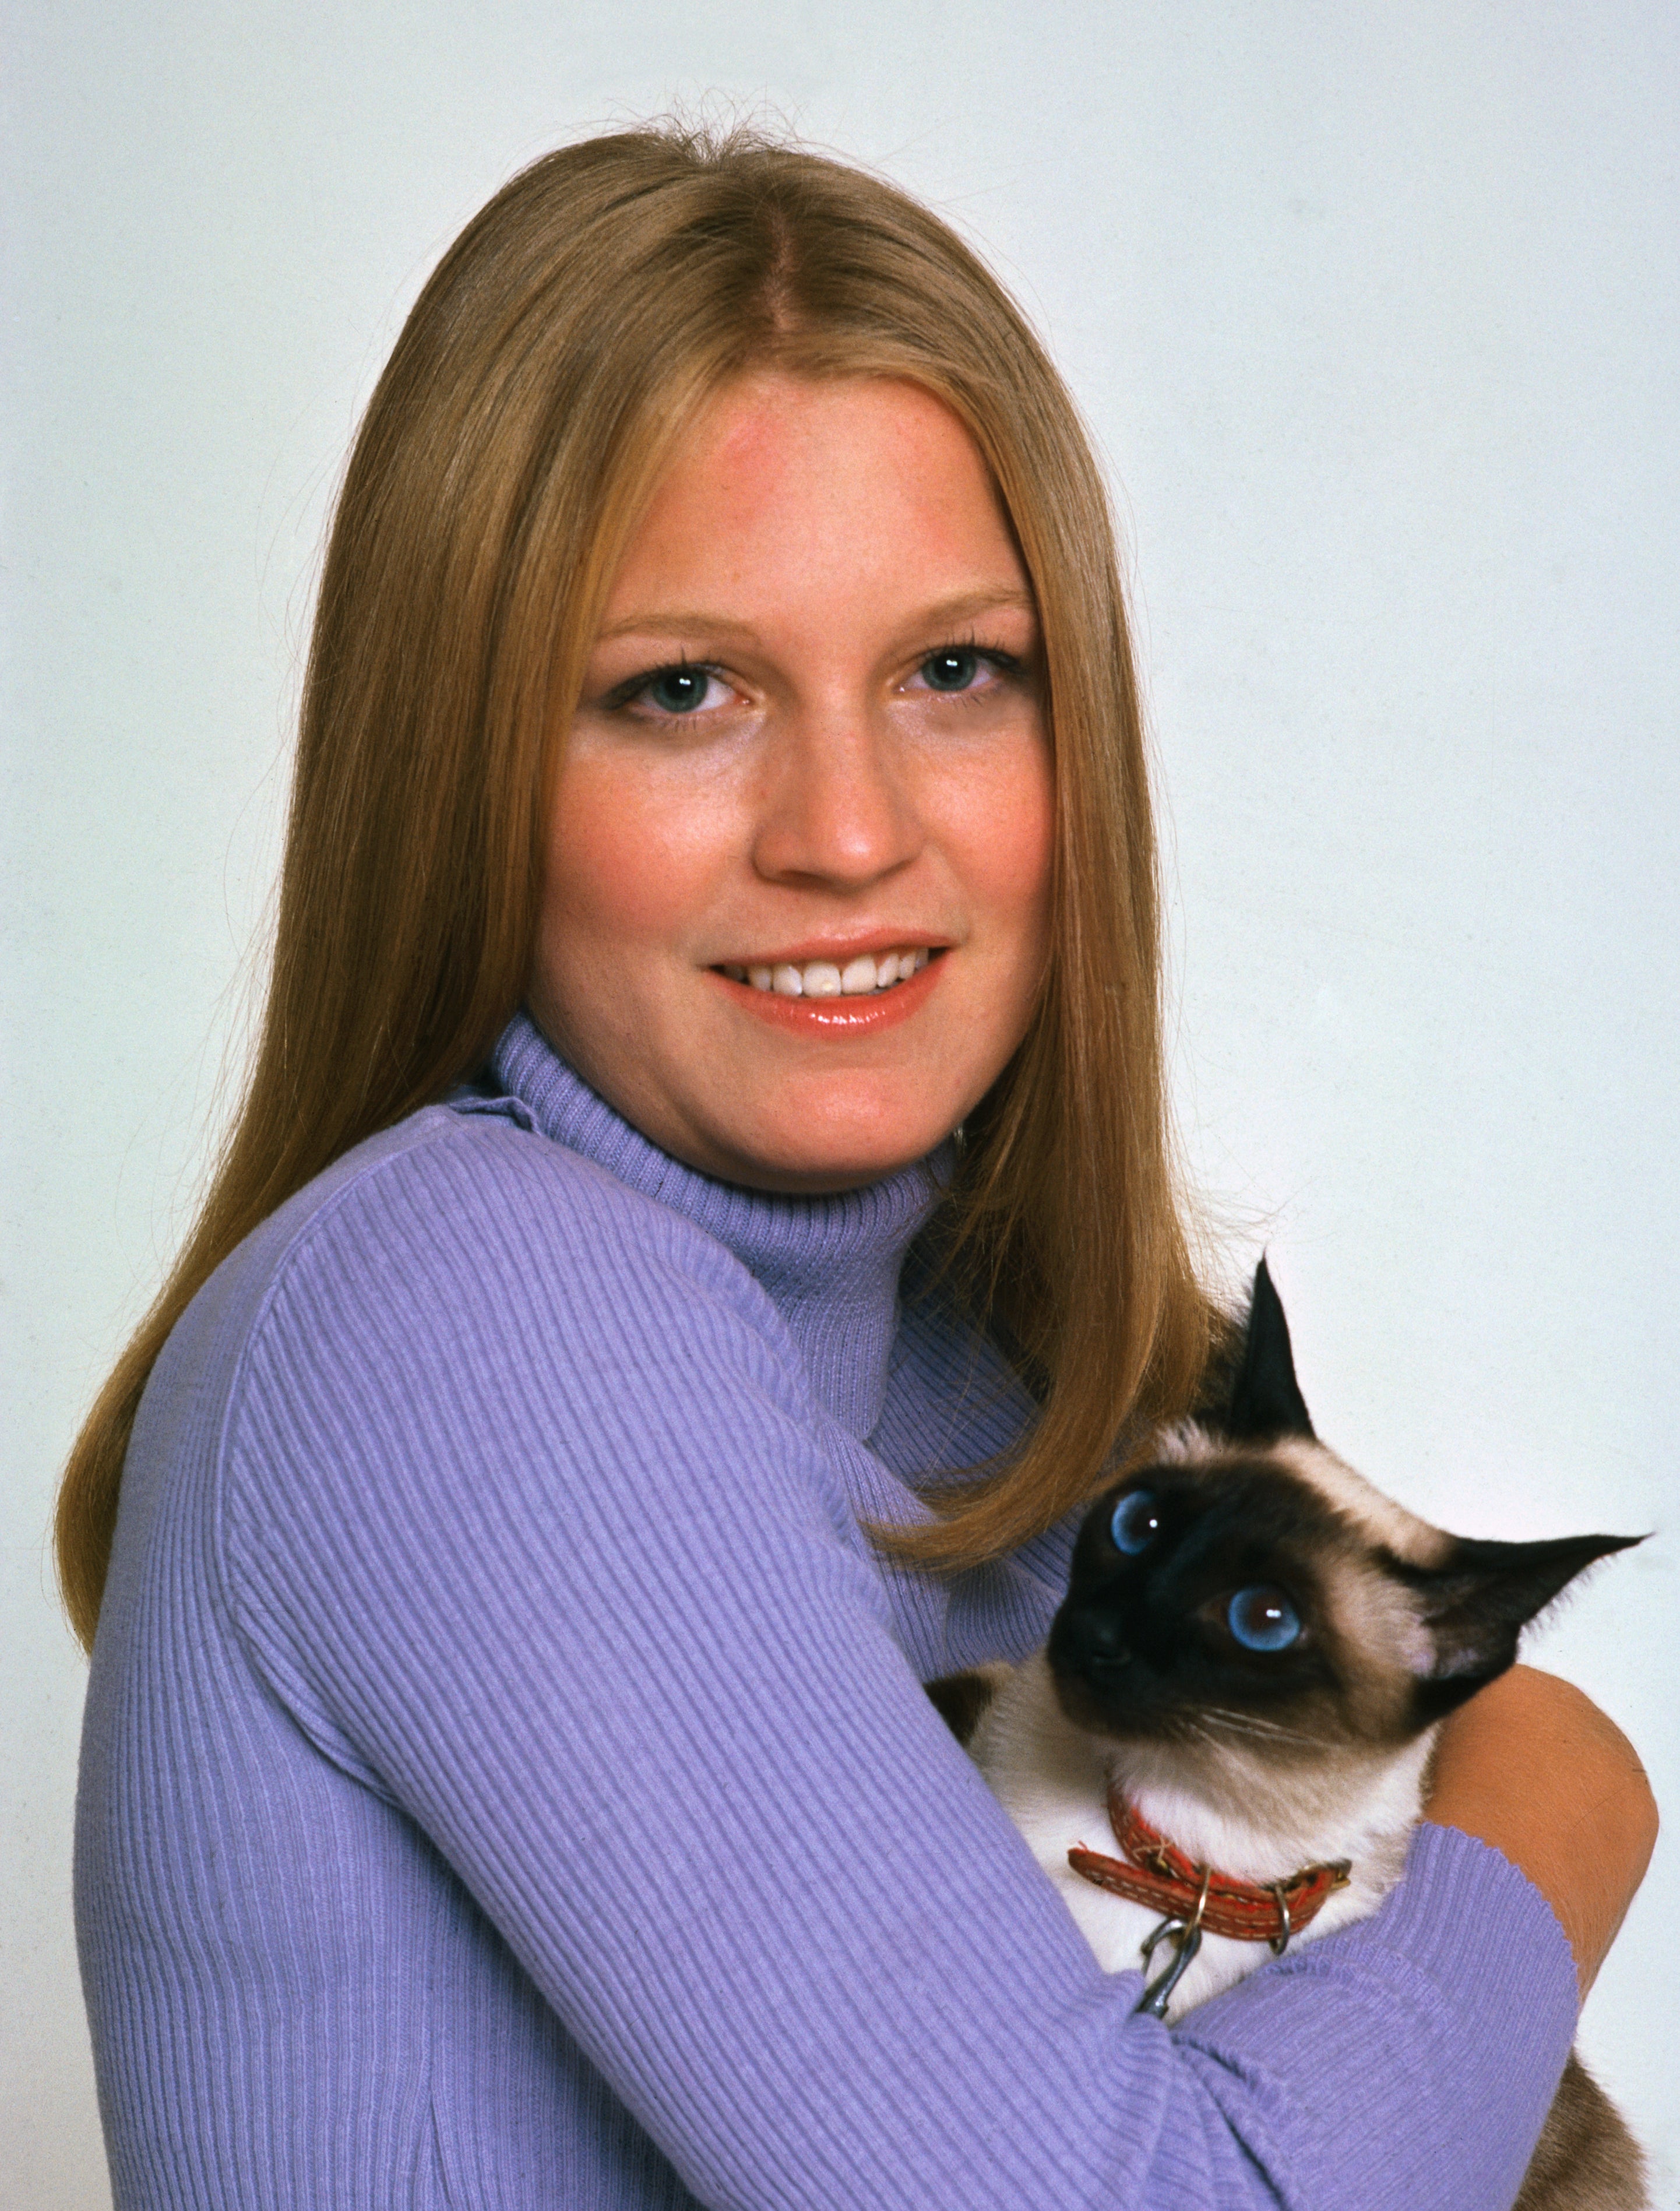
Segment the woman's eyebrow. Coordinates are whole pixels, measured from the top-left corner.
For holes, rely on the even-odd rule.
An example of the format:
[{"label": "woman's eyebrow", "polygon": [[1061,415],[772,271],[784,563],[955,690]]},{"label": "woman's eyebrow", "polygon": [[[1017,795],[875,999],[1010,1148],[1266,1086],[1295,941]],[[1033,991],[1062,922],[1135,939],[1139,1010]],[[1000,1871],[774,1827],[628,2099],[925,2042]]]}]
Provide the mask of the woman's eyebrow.
[{"label": "woman's eyebrow", "polygon": [[597,643],[603,643],[629,635],[652,635],[694,639],[702,638],[749,638],[755,633],[753,626],[725,617],[710,615],[700,611],[664,611],[652,609],[640,611],[603,627],[597,633]]},{"label": "woman's eyebrow", "polygon": [[[751,639],[758,634],[755,626],[734,618],[691,609],[640,610],[604,626],[597,633],[597,645],[632,634],[688,639]],[[1036,608],[1030,593],[1017,587],[959,594],[920,609],[900,628],[905,633],[948,629],[988,614],[1009,611],[1022,613],[1036,621]]]},{"label": "woman's eyebrow", "polygon": [[1002,612],[1019,612],[1036,622],[1038,609],[1030,592],[1022,587],[1013,586],[1003,589],[966,593],[937,603],[919,613],[908,627],[918,630],[933,628],[948,629],[987,615]]}]

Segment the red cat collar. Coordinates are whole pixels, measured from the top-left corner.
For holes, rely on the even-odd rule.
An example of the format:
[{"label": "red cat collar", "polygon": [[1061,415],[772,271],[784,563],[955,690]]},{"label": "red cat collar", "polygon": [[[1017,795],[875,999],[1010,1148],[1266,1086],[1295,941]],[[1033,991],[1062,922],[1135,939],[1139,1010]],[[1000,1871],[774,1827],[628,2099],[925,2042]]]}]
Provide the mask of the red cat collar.
[{"label": "red cat collar", "polygon": [[1194,1862],[1152,1828],[1115,1785],[1110,1787],[1107,1806],[1115,1836],[1129,1863],[1077,1845],[1067,1851],[1070,1868],[1095,1885],[1191,1926],[1240,1941],[1267,1941],[1278,1952],[1317,1915],[1331,1893],[1349,1884],[1349,1860],[1309,1864],[1279,1883],[1262,1885],[1235,1879]]}]

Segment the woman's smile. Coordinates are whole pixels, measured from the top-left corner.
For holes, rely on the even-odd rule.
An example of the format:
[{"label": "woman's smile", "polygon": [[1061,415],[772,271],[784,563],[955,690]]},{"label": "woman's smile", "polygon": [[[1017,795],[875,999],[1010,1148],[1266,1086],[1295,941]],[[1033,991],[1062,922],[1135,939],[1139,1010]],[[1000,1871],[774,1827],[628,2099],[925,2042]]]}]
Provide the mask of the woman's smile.
[{"label": "woman's smile", "polygon": [[1038,622],[1026,574],[986,467],[967,431],[938,400],[901,381],[818,382],[766,373],[726,388],[691,427],[634,536],[610,591],[568,742],[551,826],[532,1012],[582,1074],[650,1138],[707,1172],[764,1188],[833,1190],[877,1179],[937,1146],[995,1081],[1026,1031],[1045,966],[1053,797],[1040,697]]},{"label": "woman's smile", "polygon": [[871,948],[824,949],[814,954],[791,950],[723,964],[720,971],[734,982],[749,984],[758,992],[773,992],[785,998],[822,999],[868,995],[898,987],[927,966],[933,947],[895,947],[878,951]]},{"label": "woman's smile", "polygon": [[925,948],[885,953],[878,960],[864,953],[847,960],[816,958],[800,964],[788,959],[742,968],[730,964],[718,972],[750,1015],[795,1035],[853,1037],[876,1033],[906,1020],[920,1009],[939,979],[938,955]]}]

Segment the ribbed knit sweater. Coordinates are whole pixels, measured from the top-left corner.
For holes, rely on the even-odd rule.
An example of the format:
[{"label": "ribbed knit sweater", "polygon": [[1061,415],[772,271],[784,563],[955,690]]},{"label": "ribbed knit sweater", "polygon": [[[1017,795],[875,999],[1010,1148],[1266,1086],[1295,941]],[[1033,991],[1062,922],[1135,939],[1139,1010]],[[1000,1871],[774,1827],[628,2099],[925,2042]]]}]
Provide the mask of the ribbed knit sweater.
[{"label": "ribbed knit sweater", "polygon": [[1545,1902],[1498,1854],[1453,1831],[1420,1829],[1403,1886],[1373,1920],[1273,1962],[1173,2031],[1134,2014],[1138,1976],[1107,1977],[919,1684],[946,1669],[1033,1648],[1058,1602],[1065,1536],[952,1580],[885,1567],[858,1523],[923,1515],[917,1484],[1006,1445],[1031,1409],[994,1356],[900,1274],[937,1192],[937,1161],[839,1197],[767,1196],[713,1182],[661,1154],[586,1088],[522,1017],[501,1040],[493,1086],[419,1113],[349,1154],[252,1235],[193,1302],[155,1368],[131,1446],[83,1736],[76,1865],[78,1933],[118,2209],[635,2211],[687,2203],[823,2211],[1072,2211],[1072,2206],[1507,2211],[1573,2034],[1575,1981],[1566,1943]]}]

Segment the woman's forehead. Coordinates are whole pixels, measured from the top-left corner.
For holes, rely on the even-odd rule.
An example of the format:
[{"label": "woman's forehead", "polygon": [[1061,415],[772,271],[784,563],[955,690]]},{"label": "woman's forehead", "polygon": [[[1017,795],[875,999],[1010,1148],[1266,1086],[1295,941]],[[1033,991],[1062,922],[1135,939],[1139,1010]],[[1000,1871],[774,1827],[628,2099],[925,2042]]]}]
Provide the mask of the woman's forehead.
[{"label": "woman's forehead", "polygon": [[874,581],[901,592],[911,583],[928,605],[971,601],[974,609],[1011,603],[1030,606],[1030,594],[1012,534],[982,456],[964,426],[939,399],[908,382],[878,379],[813,379],[769,372],[734,381],[707,404],[683,433],[627,546],[604,611],[604,629],[619,627],[643,600],[703,579],[708,598],[807,586],[855,590]]}]

